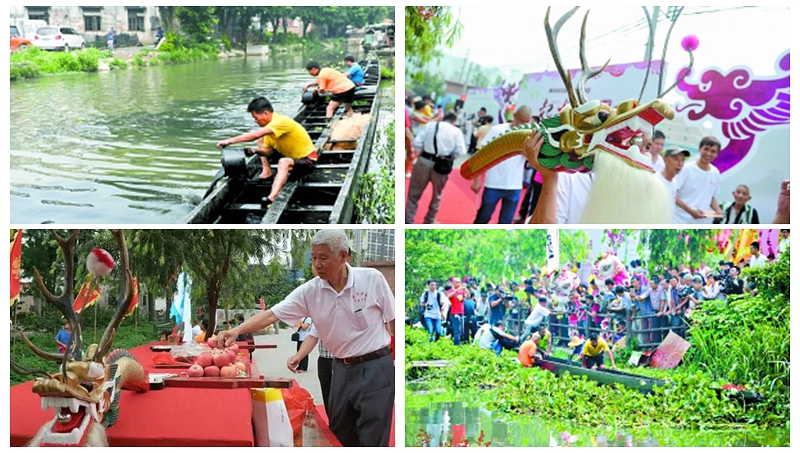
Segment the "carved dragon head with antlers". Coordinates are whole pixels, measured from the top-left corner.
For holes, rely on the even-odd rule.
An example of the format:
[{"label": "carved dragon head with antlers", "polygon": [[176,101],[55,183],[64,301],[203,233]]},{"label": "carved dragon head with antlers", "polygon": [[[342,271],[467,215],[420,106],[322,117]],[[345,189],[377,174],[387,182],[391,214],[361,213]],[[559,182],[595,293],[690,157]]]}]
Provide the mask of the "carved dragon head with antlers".
[{"label": "carved dragon head with antlers", "polygon": [[33,392],[41,396],[42,410],[52,407],[55,411],[55,417],[43,426],[32,440],[29,446],[107,446],[105,428],[115,423],[118,413],[118,395],[123,387],[139,391],[147,390],[147,379],[144,369],[125,351],[119,350],[111,351],[115,333],[134,296],[133,280],[129,265],[128,251],[122,230],[111,230],[119,246],[122,279],[115,312],[99,343],[90,345],[84,354],[82,347],[81,322],[73,307],[75,264],[75,248],[79,233],[77,229],[66,240],[52,230],[53,236],[62,250],[65,263],[65,279],[62,293],[56,296],[46,287],[38,270],[34,268],[35,281],[47,301],[58,309],[72,328],[72,337],[64,354],[55,354],[43,351],[37,347],[17,328],[18,333],[26,345],[39,357],[60,363],[60,372],[52,374],[40,369],[28,369],[11,360],[11,367],[16,373],[39,376],[32,387]]},{"label": "carved dragon head with antlers", "polygon": [[[644,146],[645,138],[658,123],[674,117],[673,109],[660,98],[674,87],[659,93],[657,99],[642,104],[641,100],[650,70],[649,61],[643,87],[638,99],[628,99],[613,107],[599,100],[587,100],[585,86],[588,81],[602,72],[609,62],[594,71],[588,65],[585,48],[587,13],[582,24],[580,42],[581,75],[575,90],[569,71],[564,67],[557,43],[559,31],[579,8],[574,6],[551,27],[549,7],[543,21],[551,53],[566,90],[569,102],[555,117],[543,119],[540,124],[531,124],[512,128],[484,146],[461,166],[461,175],[467,179],[473,179],[504,160],[521,153],[526,139],[534,130],[542,133],[543,143],[538,155],[538,162],[543,166],[557,171],[576,172],[594,172],[595,176],[580,223],[669,223],[674,203],[663,184],[652,177],[651,158]],[[654,23],[644,6],[650,28],[651,41],[654,34]],[[619,193],[625,194],[628,202],[624,206],[619,201]],[[647,206],[645,210],[634,212],[628,206]],[[680,11],[671,18],[674,26]]]},{"label": "carved dragon head with antlers", "polygon": [[[545,141],[540,153],[540,162],[546,167],[561,171],[586,172],[593,170],[594,156],[601,152],[609,153],[638,169],[653,171],[643,147],[643,135],[665,119],[671,120],[674,116],[673,108],[660,99],[676,85],[658,94],[657,99],[645,103],[641,102],[644,86],[638,99],[628,99],[613,107],[597,100],[587,100],[585,86],[589,80],[603,72],[610,60],[599,68],[592,70],[587,61],[585,47],[588,10],[583,20],[580,39],[580,49],[581,75],[575,90],[569,71],[564,67],[557,43],[558,35],[562,27],[575,13],[579,7],[575,7],[566,13],[552,27],[550,21],[550,8],[548,7],[544,22],[549,47],[558,72],[566,89],[569,102],[556,117],[543,120],[541,125],[525,125],[511,130],[487,144],[461,167],[462,177],[473,179],[503,160],[520,153],[524,142],[534,127],[545,134]],[[654,33],[654,25],[645,6],[651,37]],[[680,11],[672,19],[673,26]]]}]

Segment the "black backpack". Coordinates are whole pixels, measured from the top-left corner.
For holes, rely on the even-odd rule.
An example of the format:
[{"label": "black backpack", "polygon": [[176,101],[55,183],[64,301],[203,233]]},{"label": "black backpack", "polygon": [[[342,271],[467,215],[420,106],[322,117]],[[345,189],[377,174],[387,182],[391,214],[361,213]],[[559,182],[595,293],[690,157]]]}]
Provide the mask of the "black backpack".
[{"label": "black backpack", "polygon": [[[427,309],[427,307],[429,291],[425,291],[424,297],[423,300],[426,305],[426,307],[419,303],[419,314],[420,322],[424,322],[424,314]],[[437,298],[439,297],[440,293],[441,292],[437,290],[436,295],[437,293]],[[440,303],[440,299],[436,301]]]}]

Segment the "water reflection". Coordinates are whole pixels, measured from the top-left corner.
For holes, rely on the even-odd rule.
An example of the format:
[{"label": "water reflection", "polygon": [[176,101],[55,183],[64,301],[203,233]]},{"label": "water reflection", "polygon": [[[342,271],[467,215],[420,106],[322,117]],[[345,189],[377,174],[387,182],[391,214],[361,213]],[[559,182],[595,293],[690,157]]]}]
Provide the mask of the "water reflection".
[{"label": "water reflection", "polygon": [[511,417],[506,414],[493,414],[477,402],[465,403],[467,399],[474,401],[474,397],[458,396],[461,401],[447,402],[430,402],[430,395],[413,395],[406,400],[406,446],[433,446],[484,445],[490,442],[490,446],[540,447],[565,446],[590,447],[666,447],[693,446],[789,446],[789,431],[777,429],[769,430],[748,429],[726,430],[701,430],[655,429],[645,428],[618,430],[604,426],[602,420],[597,420],[596,427],[580,427],[573,423],[536,419],[532,417]]},{"label": "water reflection", "polygon": [[[268,57],[250,57],[88,74],[69,74],[10,84],[10,191],[11,223],[178,223],[199,201],[219,167],[219,152],[215,147],[216,141],[248,131],[255,126],[245,107],[249,101],[261,95],[269,97],[277,112],[292,115],[301,107],[301,89],[311,78],[303,68],[309,58],[338,63],[342,55],[311,55],[293,54]],[[394,102],[383,105],[382,113],[394,117]]]}]

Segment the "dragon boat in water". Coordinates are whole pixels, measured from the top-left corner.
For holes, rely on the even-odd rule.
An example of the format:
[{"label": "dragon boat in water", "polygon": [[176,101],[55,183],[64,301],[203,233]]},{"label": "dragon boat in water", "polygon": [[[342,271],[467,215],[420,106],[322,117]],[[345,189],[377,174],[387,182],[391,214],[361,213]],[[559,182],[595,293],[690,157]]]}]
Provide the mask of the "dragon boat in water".
[{"label": "dragon boat in water", "polygon": [[[551,372],[559,376],[567,374],[574,376],[585,376],[590,380],[607,385],[619,384],[625,387],[636,390],[644,394],[652,393],[656,387],[670,385],[665,380],[608,369],[598,369],[584,368],[580,363],[552,357],[534,360],[534,365]],[[757,392],[737,391],[728,395],[733,399],[737,399],[749,404],[763,401],[763,396]],[[728,391],[720,388],[713,389],[720,394]]]},{"label": "dragon boat in water", "polygon": [[[377,58],[369,57],[359,62],[363,69],[365,80],[363,86],[356,92],[352,108],[355,113],[370,115],[370,120],[363,128],[359,137],[345,140],[331,139],[332,125],[341,118],[345,107],[339,106],[331,122],[326,119],[327,98],[304,99],[304,105],[293,118],[307,130],[319,153],[315,172],[300,180],[287,182],[271,205],[267,209],[262,201],[270,194],[272,180],[265,182],[260,179],[261,163],[258,155],[246,157],[243,149],[223,149],[221,158],[222,168],[212,182],[203,199],[185,218],[183,224],[274,224],[281,223],[304,224],[329,224],[352,223],[360,177],[366,169],[378,122],[379,107],[380,63]],[[273,172],[277,172],[277,165],[272,165]]]}]

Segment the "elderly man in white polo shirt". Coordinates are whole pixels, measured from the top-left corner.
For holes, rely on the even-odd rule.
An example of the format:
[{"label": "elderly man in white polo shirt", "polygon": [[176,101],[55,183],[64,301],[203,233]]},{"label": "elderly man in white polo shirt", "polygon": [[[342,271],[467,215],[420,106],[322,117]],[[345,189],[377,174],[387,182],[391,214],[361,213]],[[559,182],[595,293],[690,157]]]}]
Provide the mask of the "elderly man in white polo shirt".
[{"label": "elderly man in white polo shirt", "polygon": [[235,328],[220,333],[216,341],[225,346],[232,344],[238,335],[257,331],[280,320],[289,323],[307,316],[315,320],[315,331],[335,358],[330,393],[330,428],[344,446],[388,446],[394,401],[394,365],[391,357],[390,338],[394,331],[394,297],[386,280],[377,270],[349,266],[349,241],[342,230],[321,230],[311,239],[312,267],[318,276],[297,288],[281,302]]}]

